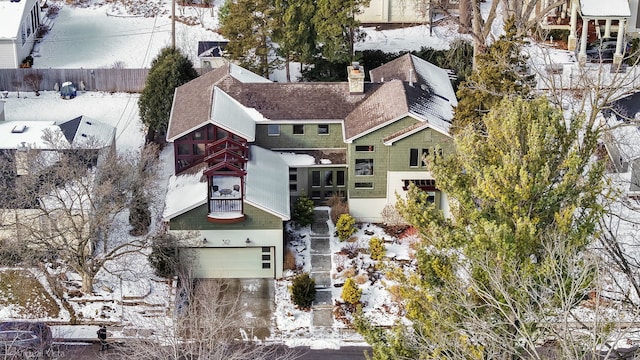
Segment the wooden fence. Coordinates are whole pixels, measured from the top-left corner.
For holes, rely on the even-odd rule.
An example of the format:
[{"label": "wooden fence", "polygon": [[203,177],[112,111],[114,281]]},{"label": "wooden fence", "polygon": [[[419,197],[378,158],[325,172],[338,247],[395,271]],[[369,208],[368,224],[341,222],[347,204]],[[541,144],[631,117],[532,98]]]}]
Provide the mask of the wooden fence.
[{"label": "wooden fence", "polygon": [[143,90],[149,69],[32,69],[34,68],[24,69],[0,69],[0,91],[8,91],[12,92],[17,90],[25,92],[34,91],[33,85],[27,79],[42,76],[39,85],[39,91],[53,91],[57,83],[59,88],[63,82],[71,81],[77,86],[79,90],[95,91],[120,92],[131,92],[138,93]]}]

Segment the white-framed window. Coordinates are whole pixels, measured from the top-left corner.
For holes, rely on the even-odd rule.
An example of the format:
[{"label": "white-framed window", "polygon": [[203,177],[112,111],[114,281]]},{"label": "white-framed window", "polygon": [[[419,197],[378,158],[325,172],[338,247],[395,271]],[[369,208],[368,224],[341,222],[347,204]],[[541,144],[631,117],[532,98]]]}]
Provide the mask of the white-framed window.
[{"label": "white-framed window", "polygon": [[327,124],[319,124],[318,127],[318,134],[321,135],[328,135],[329,133],[329,125]]},{"label": "white-framed window", "polygon": [[355,149],[357,153],[358,152],[374,152],[375,148],[373,145],[356,145]]},{"label": "white-framed window", "polygon": [[366,176],[374,175],[374,160],[372,159],[356,159],[355,162],[355,175]]},{"label": "white-framed window", "polygon": [[269,124],[267,130],[269,136],[279,136],[280,134],[280,125],[276,124]]},{"label": "white-framed window", "polygon": [[296,135],[304,135],[304,124],[294,124],[293,127],[293,134]]}]

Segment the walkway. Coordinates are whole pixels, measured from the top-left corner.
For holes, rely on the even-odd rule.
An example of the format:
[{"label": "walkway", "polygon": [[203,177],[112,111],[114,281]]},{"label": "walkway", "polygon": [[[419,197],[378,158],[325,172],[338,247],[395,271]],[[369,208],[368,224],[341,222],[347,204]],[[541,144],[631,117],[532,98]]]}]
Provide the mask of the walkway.
[{"label": "walkway", "polygon": [[312,326],[333,327],[333,309],[331,277],[330,278],[331,266],[331,258],[330,237],[328,224],[329,218],[329,214],[328,210],[315,210],[314,215],[314,221],[311,227],[310,249],[311,251],[311,271],[310,276],[315,279],[317,292],[312,308],[313,317],[312,322]]}]

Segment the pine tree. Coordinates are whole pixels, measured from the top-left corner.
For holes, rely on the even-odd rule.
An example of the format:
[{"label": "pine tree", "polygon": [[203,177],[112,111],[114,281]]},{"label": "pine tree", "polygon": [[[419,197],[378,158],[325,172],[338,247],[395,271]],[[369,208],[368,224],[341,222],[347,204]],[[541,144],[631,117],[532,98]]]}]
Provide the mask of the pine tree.
[{"label": "pine tree", "polygon": [[315,2],[307,0],[275,0],[275,21],[272,40],[278,44],[277,53],[280,57],[284,58],[287,82],[291,81],[289,65],[291,61],[296,61],[306,63],[311,61],[316,52],[315,35],[315,30],[312,23],[315,11]]},{"label": "pine tree", "polygon": [[[416,255],[417,269],[412,275],[398,269],[391,269],[386,276],[402,286],[398,290],[414,328],[412,332],[400,327],[390,332],[375,329],[362,319],[357,322],[358,328],[372,345],[376,359],[396,358],[400,354],[411,354],[410,358],[477,358],[520,357],[526,353],[536,359],[537,340],[560,333],[556,324],[549,324],[549,316],[565,317],[592,286],[594,269],[582,254],[596,233],[596,225],[603,212],[599,199],[604,187],[603,179],[604,163],[592,161],[597,148],[598,130],[583,117],[577,116],[569,121],[545,99],[505,98],[483,118],[484,129],[481,133],[470,124],[455,134],[456,153],[449,158],[435,157],[428,163],[439,187],[450,199],[452,218],[447,218],[426,199],[427,194],[412,186],[406,200],[398,203],[398,209],[412,225],[419,229],[422,239]],[[556,337],[560,351],[589,347],[584,338]],[[596,328],[594,338],[606,335],[605,328]],[[557,358],[572,358],[565,354]]]},{"label": "pine tree", "polygon": [[161,145],[165,142],[164,138],[166,131],[171,110],[175,88],[187,82],[196,78],[198,74],[194,68],[192,62],[178,50],[168,47],[161,50],[160,54],[152,61],[151,67],[145,85],[138,102],[141,120],[147,127],[147,142],[154,142]]},{"label": "pine tree", "polygon": [[528,74],[527,58],[521,52],[523,41],[516,31],[514,19],[509,19],[505,24],[506,34],[502,36],[496,41],[484,52],[477,55],[477,70],[470,75],[467,81],[461,83],[457,95],[460,100],[455,110],[452,131],[454,133],[468,124],[475,124],[478,129],[483,129],[482,117],[507,95],[514,95],[526,98],[530,97],[533,75]]},{"label": "pine tree", "polygon": [[239,0],[235,1],[227,0],[224,6],[225,14],[220,20],[219,33],[229,40],[226,50],[231,59],[238,60],[240,65],[261,75],[267,77],[272,66],[269,60],[269,54],[272,50],[271,39],[275,12],[273,0]]},{"label": "pine tree", "polygon": [[354,16],[360,12],[362,8],[369,5],[370,0],[350,0],[346,2],[342,0],[318,0],[317,3],[315,16],[313,20],[317,35],[317,41],[320,45],[321,49],[322,57],[332,62],[349,62],[353,60],[354,50],[355,43],[363,39],[363,34],[359,28],[359,23]]}]

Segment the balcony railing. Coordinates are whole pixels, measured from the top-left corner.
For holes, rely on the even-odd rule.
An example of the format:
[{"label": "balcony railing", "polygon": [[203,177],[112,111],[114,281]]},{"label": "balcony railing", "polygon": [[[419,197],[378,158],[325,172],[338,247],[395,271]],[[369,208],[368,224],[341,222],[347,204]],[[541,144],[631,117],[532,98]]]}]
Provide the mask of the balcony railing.
[{"label": "balcony railing", "polygon": [[244,215],[242,212],[242,199],[209,199],[209,212],[208,217],[210,221],[217,222],[235,222],[244,220]]}]

